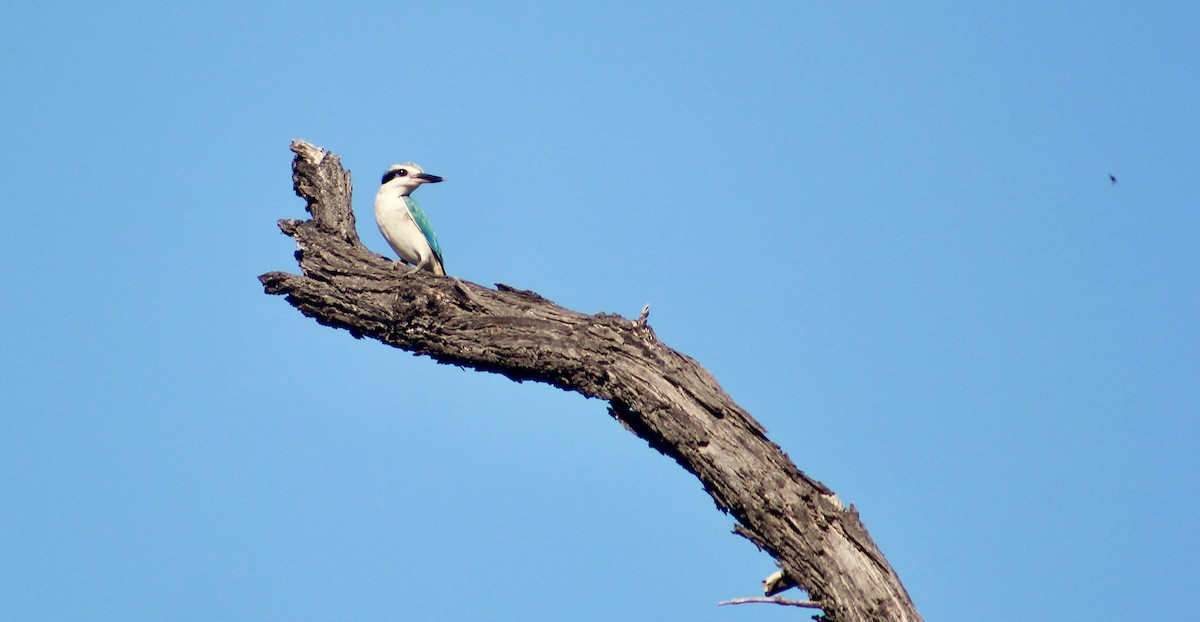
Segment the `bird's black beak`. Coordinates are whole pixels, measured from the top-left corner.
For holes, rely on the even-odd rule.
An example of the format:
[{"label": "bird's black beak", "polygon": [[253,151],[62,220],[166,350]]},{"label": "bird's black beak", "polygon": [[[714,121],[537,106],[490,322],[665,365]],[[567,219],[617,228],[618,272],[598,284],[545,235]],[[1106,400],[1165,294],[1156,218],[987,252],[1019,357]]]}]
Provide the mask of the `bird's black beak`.
[{"label": "bird's black beak", "polygon": [[421,173],[414,176],[425,181],[429,183],[436,183],[444,181],[443,177],[438,176],[425,173]]}]

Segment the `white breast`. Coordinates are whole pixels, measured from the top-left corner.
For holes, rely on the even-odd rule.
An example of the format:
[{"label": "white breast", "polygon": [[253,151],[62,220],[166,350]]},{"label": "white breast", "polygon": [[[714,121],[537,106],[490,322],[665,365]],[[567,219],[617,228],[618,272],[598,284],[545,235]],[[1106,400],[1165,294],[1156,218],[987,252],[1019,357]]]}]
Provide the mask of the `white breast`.
[{"label": "white breast", "polygon": [[424,237],[405,205],[402,197],[393,191],[385,192],[381,189],[375,200],[375,215],[378,228],[391,247],[403,261],[416,265],[432,254]]}]

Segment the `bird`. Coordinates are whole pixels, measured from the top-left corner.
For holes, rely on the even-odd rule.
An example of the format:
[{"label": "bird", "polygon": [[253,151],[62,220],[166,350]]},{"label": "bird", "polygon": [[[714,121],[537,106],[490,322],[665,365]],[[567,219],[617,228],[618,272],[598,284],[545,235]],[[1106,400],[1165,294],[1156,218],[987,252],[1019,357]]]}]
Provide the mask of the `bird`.
[{"label": "bird", "polygon": [[1114,185],[1117,183],[1117,179],[1114,175],[1110,173],[1108,176],[1110,180],[1112,185]]},{"label": "bird", "polygon": [[426,173],[417,164],[409,162],[390,166],[383,175],[374,203],[376,223],[381,233],[401,260],[413,265],[412,271],[425,270],[440,276],[446,276],[442,252],[436,235],[425,213],[417,202],[409,195],[423,183],[441,183],[445,178]]}]

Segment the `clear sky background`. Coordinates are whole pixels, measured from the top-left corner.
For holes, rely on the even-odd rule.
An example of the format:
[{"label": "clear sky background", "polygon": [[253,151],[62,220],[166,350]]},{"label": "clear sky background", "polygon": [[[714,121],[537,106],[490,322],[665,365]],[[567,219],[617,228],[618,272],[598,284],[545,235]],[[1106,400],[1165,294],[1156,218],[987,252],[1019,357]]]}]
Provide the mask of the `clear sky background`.
[{"label": "clear sky background", "polygon": [[300,137],[338,153],[354,177],[359,230],[368,247],[391,256],[370,215],[379,176],[390,163],[412,160],[449,181],[417,192],[440,235],[449,273],[466,280],[526,287],[578,311],[636,315],[648,301],[659,338],[702,362],[804,470],[853,503],[928,620],[1196,620],[1200,546],[1200,6],[1195,1],[939,3],[696,2],[292,3],[7,3],[0,13],[3,233],[0,270],[0,618],[20,621],[295,620],[807,620],[810,612],[763,605],[715,608],[717,600],[755,594],[774,562],[738,536],[693,478],[610,420],[602,402],[444,365],[319,325],[260,289],[259,273],[297,268],[275,220],[306,215],[291,189],[289,140]]}]

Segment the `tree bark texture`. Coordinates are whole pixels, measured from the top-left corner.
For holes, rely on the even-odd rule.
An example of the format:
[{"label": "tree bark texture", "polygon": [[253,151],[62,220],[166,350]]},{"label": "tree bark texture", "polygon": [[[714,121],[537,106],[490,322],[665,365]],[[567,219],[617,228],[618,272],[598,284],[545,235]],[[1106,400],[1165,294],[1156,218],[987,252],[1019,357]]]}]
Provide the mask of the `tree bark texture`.
[{"label": "tree bark texture", "polygon": [[297,255],[303,276],[274,271],[259,277],[267,293],[285,296],[288,302],[315,321],[446,363],[504,375],[516,381],[536,381],[608,401],[610,414],[635,434],[697,477],[720,509],[737,519],[736,531],[770,554],[793,582],[824,610],[824,619],[840,622],[913,622],[922,620],[897,576],[866,531],[853,507],[846,509],[830,489],[801,472],[749,414],[736,404],[698,362],[662,344],[646,323],[608,314],[589,315],[560,307],[537,294],[502,285],[494,289],[452,278],[414,271],[366,249],[359,241],[351,208],[351,178],[336,155],[302,141],[292,143],[294,190],[306,201],[311,220],[280,220],[280,228],[299,243]]}]

